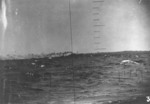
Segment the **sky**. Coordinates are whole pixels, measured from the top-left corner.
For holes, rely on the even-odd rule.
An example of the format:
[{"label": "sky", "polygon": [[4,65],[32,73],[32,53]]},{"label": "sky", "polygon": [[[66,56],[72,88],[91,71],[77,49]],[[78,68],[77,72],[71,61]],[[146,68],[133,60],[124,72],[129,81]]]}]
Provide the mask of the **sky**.
[{"label": "sky", "polygon": [[[149,33],[150,33],[150,0],[102,0],[105,2],[95,2],[101,0],[70,0],[70,13],[69,10],[69,0],[0,0],[0,48],[0,55],[8,55],[6,54],[15,55],[24,55],[33,53],[34,54],[57,52],[71,51],[81,53],[102,52],[123,51],[134,50],[132,51],[143,50],[150,50],[150,45],[149,41],[150,37]],[[71,33],[72,35],[72,46],[71,43]],[[71,17],[71,22],[69,21]],[[6,10],[3,8],[6,7]],[[6,16],[3,14],[6,13]]]}]

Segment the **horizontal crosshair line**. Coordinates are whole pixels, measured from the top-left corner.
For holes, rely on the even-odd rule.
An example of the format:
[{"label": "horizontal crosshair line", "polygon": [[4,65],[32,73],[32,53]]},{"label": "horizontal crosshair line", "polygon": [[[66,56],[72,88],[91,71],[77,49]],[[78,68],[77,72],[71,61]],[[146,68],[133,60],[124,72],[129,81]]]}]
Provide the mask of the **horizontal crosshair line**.
[{"label": "horizontal crosshair line", "polygon": [[100,37],[93,37],[96,38],[102,38]]},{"label": "horizontal crosshair line", "polygon": [[92,25],[95,27],[103,26],[105,25]]},{"label": "horizontal crosshair line", "polygon": [[99,33],[101,31],[95,31],[93,32],[98,32]]},{"label": "horizontal crosshair line", "polygon": [[107,48],[97,48],[94,50],[102,50]]},{"label": "horizontal crosshair line", "polygon": [[93,19],[93,21],[99,21],[101,19]]},{"label": "horizontal crosshair line", "polygon": [[93,44],[100,44],[100,42],[96,42]]},{"label": "horizontal crosshair line", "polygon": [[93,9],[99,9],[99,7],[93,7]]},{"label": "horizontal crosshair line", "polygon": [[93,13],[93,15],[99,15],[99,13]]},{"label": "horizontal crosshair line", "polygon": [[96,1],[93,1],[93,3],[99,2],[103,2],[105,1],[101,1],[97,0],[98,1],[94,0]]}]

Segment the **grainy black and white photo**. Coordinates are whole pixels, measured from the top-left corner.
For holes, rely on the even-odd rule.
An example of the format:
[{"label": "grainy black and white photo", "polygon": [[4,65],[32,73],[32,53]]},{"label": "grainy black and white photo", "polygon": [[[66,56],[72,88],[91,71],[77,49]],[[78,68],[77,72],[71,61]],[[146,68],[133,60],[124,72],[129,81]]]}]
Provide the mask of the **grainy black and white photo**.
[{"label": "grainy black and white photo", "polygon": [[150,102],[150,21],[150,0],[0,0],[0,104],[149,104]]}]

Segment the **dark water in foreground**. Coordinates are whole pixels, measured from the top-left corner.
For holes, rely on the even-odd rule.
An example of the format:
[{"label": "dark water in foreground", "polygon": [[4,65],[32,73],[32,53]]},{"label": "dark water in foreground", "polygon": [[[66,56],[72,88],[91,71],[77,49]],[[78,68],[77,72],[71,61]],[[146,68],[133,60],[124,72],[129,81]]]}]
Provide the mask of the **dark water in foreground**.
[{"label": "dark water in foreground", "polygon": [[146,55],[142,57],[138,58],[131,57],[135,55],[133,53],[130,57],[134,60],[144,60],[138,65],[128,65],[124,66],[119,64],[120,61],[126,58],[126,56],[122,57],[118,57],[112,54],[108,56],[110,57],[106,57],[99,55],[95,56],[87,55],[78,56],[74,57],[74,62],[72,67],[71,55],[67,57],[55,58],[50,60],[46,58],[40,59],[18,60],[4,61],[0,61],[0,104],[148,104],[147,99],[150,95],[150,86],[149,82],[150,76],[149,77],[150,72],[149,67],[148,60],[146,60],[147,56]]}]

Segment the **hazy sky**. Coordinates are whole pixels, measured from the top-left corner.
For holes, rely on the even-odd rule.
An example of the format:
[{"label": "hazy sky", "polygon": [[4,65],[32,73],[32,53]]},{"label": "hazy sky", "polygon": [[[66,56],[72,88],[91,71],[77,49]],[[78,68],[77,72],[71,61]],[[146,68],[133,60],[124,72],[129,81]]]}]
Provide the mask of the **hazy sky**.
[{"label": "hazy sky", "polygon": [[[72,35],[73,41],[73,48],[74,52],[80,52],[113,51],[136,50],[150,50],[150,46],[149,41],[150,37],[149,33],[150,33],[150,0],[104,0],[104,2],[92,2],[95,1],[101,1],[99,0],[70,0],[71,12]],[[69,7],[69,0],[4,0],[6,3],[7,10],[6,13],[8,24],[5,34],[5,38],[2,38],[3,26],[2,19],[2,7],[1,5],[0,31],[1,35],[0,37],[4,42],[4,47],[2,51],[1,49],[1,54],[17,54],[40,53],[45,53],[67,51],[71,50],[70,22]],[[2,41],[1,46],[2,48]]]}]

